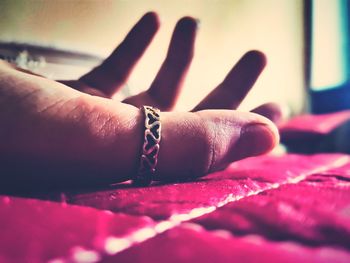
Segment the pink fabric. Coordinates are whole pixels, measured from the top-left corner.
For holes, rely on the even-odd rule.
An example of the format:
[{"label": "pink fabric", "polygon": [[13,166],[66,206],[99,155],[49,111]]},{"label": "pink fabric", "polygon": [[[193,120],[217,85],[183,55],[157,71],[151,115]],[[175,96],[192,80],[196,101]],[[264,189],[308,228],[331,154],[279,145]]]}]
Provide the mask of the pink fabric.
[{"label": "pink fabric", "polygon": [[59,203],[4,196],[0,198],[0,209],[1,213],[0,222],[1,229],[0,248],[0,262],[44,262],[55,259],[71,260],[73,261],[87,251],[93,251],[99,258],[99,251],[103,251],[107,239],[116,237],[120,238],[129,237],[139,230],[150,227],[154,227],[155,223],[150,218],[144,217],[136,217],[123,214],[117,214],[106,211],[101,211],[86,207],[81,207]]},{"label": "pink fabric", "polygon": [[233,164],[224,171],[212,174],[194,182],[189,182],[173,184],[157,185],[151,187],[131,189],[127,187],[122,187],[119,189],[108,190],[95,193],[80,194],[68,197],[69,202],[81,205],[107,209],[116,212],[120,212],[137,215],[145,215],[150,216],[156,219],[165,219],[174,214],[188,213],[192,210],[199,207],[215,207],[255,193],[277,187],[294,180],[298,181],[310,174],[328,169],[341,160],[348,161],[348,155],[317,155],[308,157],[304,157],[299,155],[287,155],[282,158],[269,156],[264,156],[257,158],[249,158]]},{"label": "pink fabric", "polygon": [[138,246],[134,247],[106,260],[105,262],[162,262],[175,263],[179,262],[186,263],[201,262],[201,263],[224,262],[235,262],[288,263],[302,262],[313,263],[349,263],[350,255],[346,250],[332,247],[311,247],[305,246],[292,242],[275,242],[267,240],[259,236],[251,235],[240,237],[234,236],[224,230],[216,231],[208,231],[196,225],[185,225],[168,232]]},{"label": "pink fabric", "polygon": [[295,117],[283,124],[279,127],[281,134],[283,138],[288,137],[294,137],[298,135],[306,134],[319,135],[325,135],[329,133],[342,124],[349,120],[350,120],[350,110],[346,110],[348,111],[344,111],[333,113],[317,115],[301,115]]},{"label": "pink fabric", "polygon": [[212,174],[197,181],[172,184],[156,185],[144,188],[133,188],[126,184],[118,185],[111,189],[79,194],[66,194],[64,203],[4,196],[0,197],[0,205],[1,217],[0,262],[46,262],[53,259],[61,262],[258,262],[350,262],[350,156],[346,155],[321,154],[312,156],[294,155],[285,155],[280,157],[266,156],[247,159],[233,164],[224,171]]}]

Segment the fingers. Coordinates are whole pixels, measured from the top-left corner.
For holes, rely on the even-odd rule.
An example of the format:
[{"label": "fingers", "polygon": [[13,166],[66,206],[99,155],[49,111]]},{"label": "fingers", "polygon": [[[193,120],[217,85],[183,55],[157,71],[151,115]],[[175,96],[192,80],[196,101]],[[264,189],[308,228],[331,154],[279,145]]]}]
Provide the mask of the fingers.
[{"label": "fingers", "polygon": [[84,83],[91,87],[98,89],[108,96],[113,95],[126,81],[131,71],[150,43],[159,27],[159,23],[157,15],[151,12],[144,15],[137,24],[133,27],[124,40],[106,60],[102,64],[83,76],[80,80]]},{"label": "fingers", "polygon": [[205,109],[236,109],[248,93],[256,81],[266,64],[266,59],[264,54],[258,51],[250,51],[243,56],[240,60],[233,68],[229,73],[221,84],[215,89],[192,110],[197,111]]},{"label": "fingers", "polygon": [[[0,188],[6,189],[15,188],[42,188],[46,189],[93,186],[124,181],[132,178],[138,170],[144,129],[144,116],[137,108],[100,97],[86,95],[61,84],[43,78],[30,75],[10,69],[2,71],[0,67],[0,157],[3,163],[0,167],[1,181]],[[225,110],[207,110],[194,113],[161,113],[162,133],[158,163],[155,176],[159,180],[163,180],[202,176],[207,173],[222,169],[231,162],[247,157],[265,153],[274,147],[278,141],[278,133],[276,128],[268,119],[256,114]]]},{"label": "fingers", "polygon": [[190,17],[183,17],[177,24],[174,30],[168,51],[166,58],[150,88],[147,92],[149,96],[153,98],[158,107],[163,110],[168,110],[173,107],[179,94],[185,76],[192,60],[194,52],[194,47],[197,25],[196,20]]},{"label": "fingers", "polygon": [[266,103],[252,110],[251,112],[259,114],[267,118],[273,122],[277,125],[281,123],[285,117],[281,107],[276,103],[269,102],[271,103]]},{"label": "fingers", "polygon": [[279,137],[277,129],[270,121],[263,117],[256,114],[225,110],[207,110],[194,113],[162,113],[162,139],[160,147],[158,167],[156,172],[159,179],[172,179],[202,176],[209,172],[213,172],[222,169],[232,162],[240,159],[265,153],[272,149],[278,143]]}]

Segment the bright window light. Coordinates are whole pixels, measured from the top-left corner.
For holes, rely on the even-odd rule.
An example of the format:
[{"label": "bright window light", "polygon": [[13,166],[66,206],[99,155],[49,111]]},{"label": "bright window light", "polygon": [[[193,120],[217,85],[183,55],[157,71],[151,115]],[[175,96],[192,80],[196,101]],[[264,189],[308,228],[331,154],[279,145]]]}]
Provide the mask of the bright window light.
[{"label": "bright window light", "polygon": [[313,0],[312,27],[312,45],[311,68],[311,88],[314,90],[323,90],[343,85],[347,80],[346,66],[347,52],[347,19],[346,4],[347,0]]}]

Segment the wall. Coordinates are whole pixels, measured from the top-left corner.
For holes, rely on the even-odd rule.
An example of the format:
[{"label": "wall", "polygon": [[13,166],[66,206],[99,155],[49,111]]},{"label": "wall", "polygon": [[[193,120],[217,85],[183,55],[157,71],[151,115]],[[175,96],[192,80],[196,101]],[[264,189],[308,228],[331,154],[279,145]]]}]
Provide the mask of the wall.
[{"label": "wall", "polygon": [[133,92],[147,88],[155,75],[164,57],[173,27],[180,16],[189,15],[201,19],[200,28],[196,45],[196,53],[178,109],[184,110],[189,108],[198,101],[223,79],[225,75],[242,54],[250,49],[258,49],[266,53],[268,60],[268,66],[241,109],[249,109],[258,104],[268,101],[276,101],[290,106],[294,112],[299,112],[304,106],[303,58],[302,0],[222,0],[134,1],[57,1],[36,1],[0,0],[0,41],[28,42],[85,51],[106,56],[123,38],[133,24],[146,12],[150,10],[157,11],[160,15],[162,26],[156,38],[128,82]]}]

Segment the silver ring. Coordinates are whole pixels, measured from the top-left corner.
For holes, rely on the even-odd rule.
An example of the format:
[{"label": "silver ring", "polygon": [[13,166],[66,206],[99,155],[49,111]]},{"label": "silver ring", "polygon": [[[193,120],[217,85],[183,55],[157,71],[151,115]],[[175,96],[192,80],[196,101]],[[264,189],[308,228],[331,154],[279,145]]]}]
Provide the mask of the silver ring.
[{"label": "silver ring", "polygon": [[133,179],[133,184],[140,186],[147,186],[152,182],[153,178],[156,168],[160,146],[159,144],[161,139],[161,131],[160,110],[151,106],[144,106],[141,108],[145,116],[145,124],[144,139],[140,161],[140,164],[137,175]]}]

